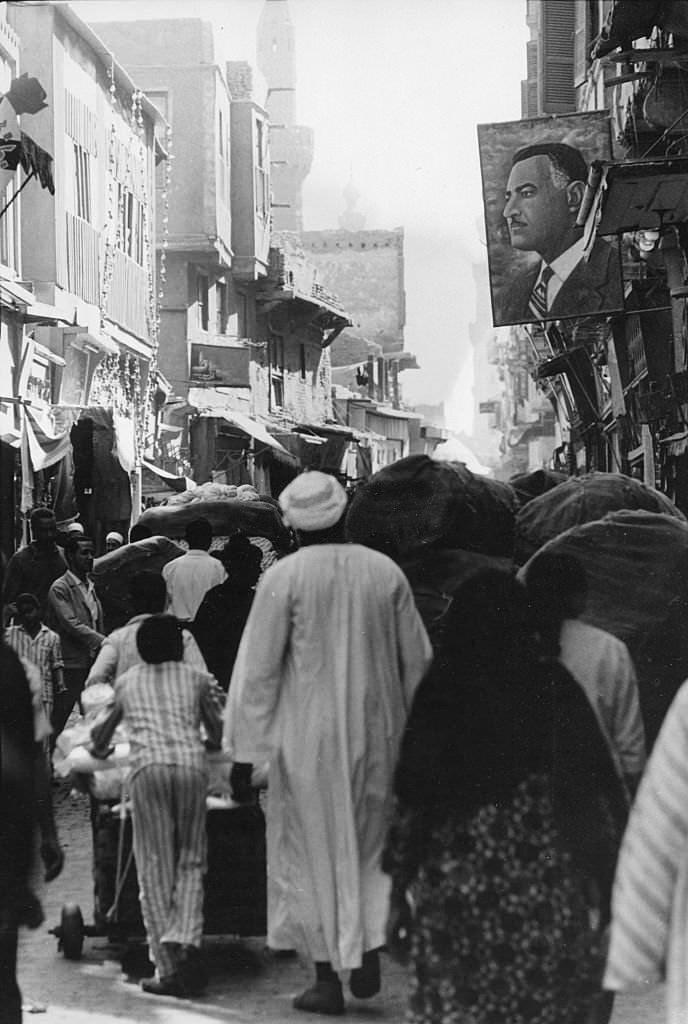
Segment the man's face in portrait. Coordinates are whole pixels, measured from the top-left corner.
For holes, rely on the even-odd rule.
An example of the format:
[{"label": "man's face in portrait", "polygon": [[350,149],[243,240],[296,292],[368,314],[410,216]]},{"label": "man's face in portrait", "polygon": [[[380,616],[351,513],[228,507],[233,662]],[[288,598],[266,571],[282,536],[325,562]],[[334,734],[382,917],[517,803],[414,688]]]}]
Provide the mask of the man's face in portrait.
[{"label": "man's face in portrait", "polygon": [[518,250],[538,252],[548,263],[559,255],[571,244],[571,232],[582,193],[582,183],[555,184],[552,172],[552,165],[547,156],[540,154],[521,160],[512,167],[506,187],[503,215],[508,225],[512,247]]}]

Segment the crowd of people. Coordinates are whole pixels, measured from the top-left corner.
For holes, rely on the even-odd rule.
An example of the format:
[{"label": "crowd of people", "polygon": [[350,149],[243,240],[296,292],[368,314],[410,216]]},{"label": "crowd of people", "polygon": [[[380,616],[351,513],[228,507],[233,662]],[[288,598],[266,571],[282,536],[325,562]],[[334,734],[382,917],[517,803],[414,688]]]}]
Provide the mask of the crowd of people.
[{"label": "crowd of people", "polygon": [[412,1024],[604,1024],[612,1014],[613,991],[669,971],[669,1024],[685,1019],[688,1002],[682,956],[685,943],[686,722],[686,690],[679,691],[648,765],[634,665],[623,642],[584,621],[586,576],[576,559],[540,552],[518,577],[501,567],[474,572],[456,591],[434,651],[403,571],[385,554],[345,541],[346,493],[333,476],[313,471],[298,476],[279,496],[283,519],[298,539],[297,549],[261,574],[263,552],[243,535],[232,536],[216,558],[207,520],[188,523],[186,554],[131,579],[132,618],[105,636],[100,601],[91,580],[94,546],[83,532],[70,532],[59,551],[53,514],[40,508],[31,517],[32,541],[11,558],[5,575],[0,732],[3,810],[0,830],[0,1023],[16,1024],[22,1017],[15,973],[17,928],[41,917],[30,884],[32,806],[40,825],[46,877],[57,877],[63,861],[50,804],[50,750],[86,686],[112,684],[111,706],[92,731],[91,754],[106,760],[118,725],[125,723],[130,744],[128,785],[141,907],[155,976],[141,982],[147,992],[184,998],[201,995],[207,983],[202,957],[207,751],[223,748],[232,760],[231,791],[238,803],[252,799],[255,767],[267,765],[268,947],[299,952],[312,965],[313,981],[293,1002],[298,1010],[333,1015],[345,1013],[344,979],[354,999],[370,999],[381,990],[381,950],[408,964]]}]

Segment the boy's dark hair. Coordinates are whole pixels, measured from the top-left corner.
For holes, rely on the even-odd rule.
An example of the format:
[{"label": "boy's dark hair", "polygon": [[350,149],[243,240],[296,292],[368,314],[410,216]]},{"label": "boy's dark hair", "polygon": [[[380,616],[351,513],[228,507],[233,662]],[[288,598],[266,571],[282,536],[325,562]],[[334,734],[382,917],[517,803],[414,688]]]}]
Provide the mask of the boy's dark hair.
[{"label": "boy's dark hair", "polygon": [[18,595],[14,602],[19,614],[23,614],[23,609],[34,608],[40,608],[40,602],[34,593],[25,592]]},{"label": "boy's dark hair", "polygon": [[69,563],[78,551],[80,545],[86,543],[93,545],[93,540],[88,536],[84,534],[71,533],[67,537],[64,543],[64,551],[65,557]]},{"label": "boy's dark hair", "polygon": [[152,615],[142,623],[137,632],[136,638],[138,651],[143,661],[149,664],[160,664],[167,661],[181,661],[183,656],[183,641],[181,625],[175,617],[170,615]]},{"label": "boy's dark hair", "polygon": [[210,547],[212,542],[212,528],[210,522],[206,519],[201,517],[188,523],[185,530],[185,537],[190,549],[198,549],[207,551]]},{"label": "boy's dark hair", "polygon": [[166,587],[164,579],[160,574],[150,571],[140,571],[131,578],[129,586],[129,591],[135,614],[160,614],[164,612],[166,600]]}]

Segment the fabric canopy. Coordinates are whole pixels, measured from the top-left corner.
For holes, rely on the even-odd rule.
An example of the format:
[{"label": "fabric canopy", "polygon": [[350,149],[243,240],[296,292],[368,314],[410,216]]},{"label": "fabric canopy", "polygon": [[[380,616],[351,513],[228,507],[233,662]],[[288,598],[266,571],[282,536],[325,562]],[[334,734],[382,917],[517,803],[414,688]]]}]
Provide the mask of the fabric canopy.
[{"label": "fabric canopy", "polygon": [[244,432],[276,450],[287,454],[287,451],[282,444],[273,437],[261,423],[242,413],[231,410],[222,413],[222,418],[231,425],[235,425]]},{"label": "fabric canopy", "polygon": [[164,482],[172,491],[179,492],[195,489],[197,485],[192,479],[185,476],[176,475],[164,470],[145,460],[142,460],[142,468],[148,471]]},{"label": "fabric canopy", "polygon": [[29,452],[33,469],[37,471],[45,469],[60,461],[72,449],[68,431],[54,435],[45,428],[30,408],[26,407],[26,414],[25,421]]}]

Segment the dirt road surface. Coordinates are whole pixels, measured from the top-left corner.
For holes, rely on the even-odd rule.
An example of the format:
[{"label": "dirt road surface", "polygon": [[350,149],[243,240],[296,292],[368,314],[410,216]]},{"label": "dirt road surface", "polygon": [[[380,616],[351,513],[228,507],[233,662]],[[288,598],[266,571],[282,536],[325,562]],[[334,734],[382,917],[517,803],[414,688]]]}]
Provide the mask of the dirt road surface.
[{"label": "dirt road surface", "polygon": [[[60,836],[66,852],[66,866],[60,878],[40,890],[47,921],[34,932],[22,931],[19,974],[24,1000],[24,1024],[182,1024],[284,1024],[291,1021],[326,1020],[322,1017],[300,1013],[292,1008],[290,999],[307,985],[311,978],[307,966],[294,959],[273,959],[265,953],[263,939],[229,942],[210,938],[204,948],[210,971],[210,984],[205,998],[189,1001],[149,996],[123,974],[119,960],[105,938],[86,938],[82,958],[78,962],[65,959],[48,929],[58,924],[63,903],[78,902],[87,924],[92,922],[91,837],[86,796],[72,795],[65,783],[54,791]],[[384,957],[383,962],[383,990],[378,996],[366,1003],[347,998],[347,1016],[352,1022],[402,1024],[405,1016],[406,986],[404,970]],[[660,989],[638,997],[619,998],[611,1024],[664,1024],[663,996]]]}]

